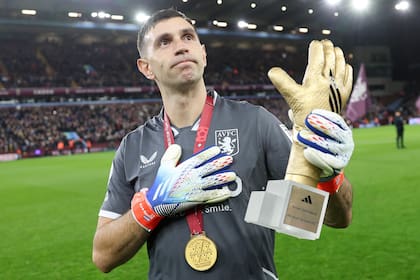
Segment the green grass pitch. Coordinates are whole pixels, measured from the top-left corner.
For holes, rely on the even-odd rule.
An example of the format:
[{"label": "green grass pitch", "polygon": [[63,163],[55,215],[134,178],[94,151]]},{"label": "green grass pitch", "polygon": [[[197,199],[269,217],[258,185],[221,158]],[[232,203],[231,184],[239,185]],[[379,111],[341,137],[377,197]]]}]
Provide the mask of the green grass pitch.
[{"label": "green grass pitch", "polygon": [[[277,233],[276,253],[275,258],[280,279],[352,279],[419,279],[420,267],[420,126],[406,126],[405,139],[406,149],[397,150],[395,144],[395,128],[391,126],[354,130],[356,149],[346,172],[354,187],[353,224],[347,229],[338,230],[324,227],[319,240],[315,241],[300,240]],[[95,230],[98,210],[104,196],[109,169],[113,152],[43,158],[0,163],[0,279],[146,279],[148,262],[145,247],[129,262],[106,275],[99,272],[91,262],[92,238]]]}]

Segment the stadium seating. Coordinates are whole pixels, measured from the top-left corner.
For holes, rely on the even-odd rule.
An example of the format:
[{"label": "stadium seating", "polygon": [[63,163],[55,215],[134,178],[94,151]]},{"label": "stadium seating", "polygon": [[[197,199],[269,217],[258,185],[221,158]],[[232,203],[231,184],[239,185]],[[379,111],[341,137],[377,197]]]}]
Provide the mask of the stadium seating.
[{"label": "stadium seating", "polygon": [[[60,41],[52,40],[36,41],[32,37],[7,40],[0,45],[0,94],[0,124],[0,154],[9,153],[18,153],[24,157],[57,154],[57,144],[64,141],[67,152],[78,152],[69,146],[68,140],[64,137],[63,132],[74,131],[85,141],[89,140],[94,147],[115,148],[124,135],[158,112],[161,106],[159,95],[152,82],[143,77],[137,70],[136,65],[137,53],[135,40],[123,43],[105,42],[85,44],[73,42],[71,38],[63,36]],[[306,63],[306,46],[296,45],[292,48],[283,46],[268,50],[258,47],[238,48],[234,46],[206,47],[209,62],[205,74],[205,79],[208,86],[217,89],[220,94],[230,98],[245,99],[263,106],[275,114],[279,119],[288,124],[287,106],[282,98],[275,91],[265,73],[273,66],[280,66],[288,70],[290,75],[301,82]],[[392,120],[386,106],[400,96],[391,99],[387,98],[375,98],[369,114],[363,119],[353,124],[355,127],[373,124],[389,124]],[[417,114],[413,105],[420,88],[414,85],[403,99],[406,116]],[[24,94],[29,90],[30,94]]]}]

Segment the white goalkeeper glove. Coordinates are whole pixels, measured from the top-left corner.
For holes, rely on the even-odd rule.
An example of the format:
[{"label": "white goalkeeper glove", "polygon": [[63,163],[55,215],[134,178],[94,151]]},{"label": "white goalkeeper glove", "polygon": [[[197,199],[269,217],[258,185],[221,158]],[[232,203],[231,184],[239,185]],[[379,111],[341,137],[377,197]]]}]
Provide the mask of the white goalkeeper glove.
[{"label": "white goalkeeper glove", "polygon": [[305,147],[304,152],[304,157],[312,164],[322,170],[321,177],[321,181],[330,179],[337,175],[348,164],[354,149],[354,143],[351,130],[341,116],[335,113],[321,109],[315,109],[305,118],[305,128],[297,133],[296,140]]},{"label": "white goalkeeper glove", "polygon": [[202,204],[219,202],[225,200],[231,196],[231,192],[226,185],[231,182],[235,181],[236,176],[235,172],[223,170],[232,163],[233,158],[222,154],[219,147],[213,146],[198,153],[178,165],[177,164],[181,156],[181,147],[176,144],[172,144],[166,151],[161,160],[161,164],[159,168],[154,182],[150,189],[146,188],[135,194],[131,202],[132,214],[136,221],[144,228],[149,231],[153,230],[165,216],[171,216],[184,211],[197,205]]}]

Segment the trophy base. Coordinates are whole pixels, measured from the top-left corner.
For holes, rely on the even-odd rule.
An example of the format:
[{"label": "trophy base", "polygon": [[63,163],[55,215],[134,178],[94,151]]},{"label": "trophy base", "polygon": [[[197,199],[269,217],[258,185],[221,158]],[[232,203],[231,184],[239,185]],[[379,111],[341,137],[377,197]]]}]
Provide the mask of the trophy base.
[{"label": "trophy base", "polygon": [[251,193],[245,217],[246,222],[251,223],[275,230],[277,232],[303,239],[314,240],[319,238],[325,214],[328,201],[329,193],[318,189],[295,182],[287,180],[273,180],[268,182],[267,187],[265,191],[255,191]]}]

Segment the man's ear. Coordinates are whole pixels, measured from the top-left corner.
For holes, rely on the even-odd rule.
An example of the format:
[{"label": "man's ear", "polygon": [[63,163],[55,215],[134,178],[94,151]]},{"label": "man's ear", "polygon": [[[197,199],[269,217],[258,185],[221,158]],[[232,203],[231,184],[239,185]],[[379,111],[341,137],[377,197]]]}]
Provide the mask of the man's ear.
[{"label": "man's ear", "polygon": [[150,80],[154,80],[155,78],[155,77],[152,71],[151,71],[149,62],[147,60],[140,58],[137,61],[137,65],[138,69],[146,78]]}]

